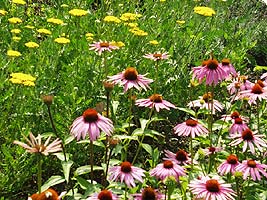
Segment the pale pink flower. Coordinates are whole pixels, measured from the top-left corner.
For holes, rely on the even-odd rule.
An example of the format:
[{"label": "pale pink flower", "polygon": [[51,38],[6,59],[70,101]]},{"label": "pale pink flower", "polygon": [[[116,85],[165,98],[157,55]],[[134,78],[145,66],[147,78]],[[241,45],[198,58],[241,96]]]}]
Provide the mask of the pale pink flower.
[{"label": "pale pink flower", "polygon": [[158,94],[154,94],[147,99],[140,99],[136,100],[135,105],[139,106],[140,107],[144,107],[155,108],[158,113],[160,110],[161,109],[165,109],[170,110],[170,108],[176,108],[175,105],[174,105],[169,102],[165,100],[162,99],[164,98],[160,95]]},{"label": "pale pink flower", "polygon": [[114,129],[113,124],[111,120],[101,115],[94,109],[88,109],[83,112],[83,115],[74,120],[73,124],[71,125],[70,130],[71,134],[79,140],[81,139],[79,138],[85,139],[85,138],[88,133],[90,141],[95,141],[100,135],[100,131],[102,130],[106,135],[110,136]]},{"label": "pale pink flower", "polygon": [[262,74],[260,78],[261,79],[265,79],[266,82],[267,76],[267,72],[266,72]]},{"label": "pale pink flower", "polygon": [[263,135],[258,135],[257,133],[253,133],[249,128],[245,130],[240,134],[231,135],[230,138],[234,139],[236,139],[229,144],[229,145],[234,146],[238,145],[243,142],[243,152],[245,152],[249,146],[249,148],[252,154],[255,154],[255,149],[254,145],[258,148],[261,153],[263,151],[263,147],[267,147],[267,146],[266,142],[262,139],[261,138],[265,136]]},{"label": "pale pink flower", "polygon": [[209,156],[207,155],[212,155],[223,150],[223,148],[221,147],[216,147],[210,146],[212,147],[209,147],[205,149],[203,149],[203,150],[205,154],[205,155]]},{"label": "pale pink flower", "polygon": [[195,138],[197,136],[204,135],[208,134],[208,130],[196,120],[191,119],[187,119],[186,121],[175,126],[174,129],[175,132],[173,132],[179,136],[189,136],[193,138]]},{"label": "pale pink flower", "polygon": [[214,99],[213,98],[211,93],[209,92],[207,93],[206,93],[202,96],[200,96],[198,100],[191,101],[187,106],[192,107],[198,107],[202,109],[212,110],[212,114],[215,114],[215,111],[217,111],[221,112],[223,109],[223,105],[218,101]]},{"label": "pale pink flower", "polygon": [[27,144],[15,140],[13,143],[18,145],[26,149],[27,152],[32,153],[40,153],[46,156],[51,153],[54,153],[62,150],[61,143],[62,141],[58,138],[51,143],[49,145],[49,142],[51,138],[51,136],[48,137],[44,144],[43,144],[41,139],[42,137],[39,133],[37,137],[35,137],[31,132],[29,136],[30,140],[23,135],[24,139],[26,140]]},{"label": "pale pink flower", "polygon": [[241,91],[237,97],[235,98],[237,99],[241,99],[248,98],[248,102],[250,105],[253,104],[257,104],[257,100],[260,101],[262,101],[264,98],[266,101],[267,97],[267,91],[263,89],[263,88],[259,83],[255,83],[251,89],[247,90]]},{"label": "pale pink flower", "polygon": [[241,171],[243,174],[243,178],[245,179],[249,176],[251,176],[254,181],[259,180],[261,180],[261,176],[260,173],[267,178],[267,172],[266,174],[267,166],[266,164],[261,164],[257,161],[253,160],[244,160],[237,168],[236,166],[236,171]]},{"label": "pale pink flower", "polygon": [[152,54],[147,54],[144,56],[142,57],[150,59],[154,61],[163,60],[164,59],[168,59],[168,54],[166,53],[160,54],[162,53],[156,53]]},{"label": "pale pink flower", "polygon": [[241,118],[244,123],[248,123],[249,121],[249,117],[244,116],[240,115],[238,111],[234,111],[230,114],[232,115],[222,115],[222,116],[221,120],[230,121],[232,121],[232,123],[235,123],[235,119],[237,118]]},{"label": "pale pink flower", "polygon": [[134,200],[161,200],[165,199],[165,195],[161,193],[156,189],[154,189],[150,187],[145,187],[147,188],[141,189],[141,193],[133,194],[134,198]]},{"label": "pale pink flower", "polygon": [[180,165],[184,165],[191,164],[191,159],[186,151],[185,151],[181,149],[182,150],[179,150],[175,153],[172,152],[168,150],[163,151],[165,152],[165,155],[167,157],[162,159],[164,160],[170,160]]},{"label": "pale pink flower", "polygon": [[235,200],[236,193],[231,189],[231,185],[230,184],[226,184],[223,180],[221,180],[217,177],[212,179],[208,176],[204,176],[200,178],[202,179],[197,179],[190,182],[189,187],[191,191],[195,196],[196,194],[196,198],[202,198],[205,200]]},{"label": "pale pink flower", "polygon": [[150,175],[159,178],[160,180],[164,180],[166,178],[171,176],[175,178],[178,182],[179,178],[179,176],[186,176],[185,169],[174,162],[170,160],[167,160],[162,163],[157,165],[155,168],[150,171]]},{"label": "pale pink flower", "polygon": [[143,87],[144,90],[148,90],[146,89],[151,87],[147,86],[154,80],[146,78],[145,75],[140,75],[135,68],[131,67],[130,67],[118,74],[113,76],[109,76],[109,81],[115,84],[120,84],[124,86],[124,92],[133,87],[134,87],[139,90],[141,90]]},{"label": "pale pink flower", "polygon": [[109,190],[105,189],[104,188],[101,192],[92,194],[91,196],[86,199],[87,200],[118,200],[120,199],[117,195],[113,193]]},{"label": "pale pink flower", "polygon": [[253,83],[249,81],[247,76],[244,76],[243,75],[236,77],[233,81],[233,82],[228,85],[227,88],[227,89],[231,95],[238,93],[238,92],[251,89],[253,85]]},{"label": "pale pink flower", "polygon": [[120,179],[121,184],[123,182],[129,187],[134,187],[136,186],[135,181],[136,180],[142,183],[143,182],[143,178],[141,177],[145,176],[144,173],[145,172],[143,169],[136,167],[132,166],[130,162],[124,161],[126,162],[122,162],[120,166],[115,166],[110,168],[109,171],[110,175],[109,179],[113,181],[115,180],[116,181]]},{"label": "pale pink flower", "polygon": [[103,51],[107,51],[111,52],[113,50],[118,49],[118,47],[113,45],[110,43],[106,41],[105,42],[99,41],[101,42],[96,42],[92,44],[88,45],[92,47],[88,50],[96,50],[94,51],[98,52],[99,55],[101,55]]},{"label": "pale pink flower", "polygon": [[240,164],[238,160],[237,156],[230,154],[232,155],[229,155],[225,161],[219,165],[218,169],[218,173],[221,175],[228,174],[226,173],[231,173],[233,176],[236,171],[236,167]]},{"label": "pale pink flower", "polygon": [[232,77],[230,76],[236,77],[237,75],[237,73],[235,69],[232,64],[231,64],[229,59],[225,58],[221,61],[222,66],[224,70],[225,71],[226,71],[228,77]]},{"label": "pale pink flower", "polygon": [[249,128],[248,127],[247,124],[244,123],[242,119],[238,117],[239,118],[235,118],[234,121],[234,122],[231,126],[229,130],[230,135],[234,134],[241,133],[245,130]]},{"label": "pale pink flower", "polygon": [[194,67],[193,70],[193,78],[199,79],[197,80],[201,83],[203,79],[206,78],[206,85],[213,85],[211,84],[217,85],[219,82],[224,80],[228,75],[226,71],[223,68],[221,63],[218,63],[218,61],[214,59],[209,59],[202,64],[202,66]]}]

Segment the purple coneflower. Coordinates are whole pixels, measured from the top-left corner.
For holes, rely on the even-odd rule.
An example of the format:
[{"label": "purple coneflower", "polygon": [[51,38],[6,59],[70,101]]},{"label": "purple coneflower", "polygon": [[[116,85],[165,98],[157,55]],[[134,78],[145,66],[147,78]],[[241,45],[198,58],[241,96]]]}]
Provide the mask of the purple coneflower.
[{"label": "purple coneflower", "polygon": [[203,149],[203,150],[205,154],[205,155],[209,156],[207,155],[212,155],[223,150],[223,148],[221,147],[216,147],[210,146],[212,147],[209,147],[205,149]]},{"label": "purple coneflower", "polygon": [[226,160],[222,163],[220,165],[218,168],[218,173],[221,175],[228,174],[226,173],[231,173],[233,176],[236,171],[236,167],[240,164],[238,160],[237,156],[231,154],[231,155],[228,156]]},{"label": "purple coneflower", "polygon": [[[213,98],[211,93],[209,92],[207,93],[206,93],[202,96],[200,96],[198,100],[196,100],[189,102],[188,106],[191,107],[198,107],[203,109],[203,108],[208,110],[212,110],[212,114],[215,114],[215,111],[218,111],[220,112],[224,109],[223,108],[222,104],[218,101],[214,99]],[[213,106],[212,105],[213,102]],[[211,108],[213,107],[213,109]]]},{"label": "purple coneflower", "polygon": [[162,99],[164,98],[160,95],[158,94],[154,94],[147,99],[140,99],[136,100],[135,105],[139,106],[140,107],[144,107],[155,108],[158,113],[160,110],[161,109],[165,109],[170,110],[170,108],[176,108],[175,105],[174,105],[169,102],[165,100]]},{"label": "purple coneflower", "polygon": [[202,64],[201,68],[200,66],[196,67],[193,68],[193,78],[197,78],[199,82],[202,82],[203,79],[206,78],[206,85],[212,85],[212,84],[216,85],[220,82],[218,81],[223,81],[228,75],[226,71],[223,68],[221,63],[218,63],[218,61],[214,59],[210,59],[202,63]]},{"label": "purple coneflower", "polygon": [[30,140],[23,135],[24,139],[26,140],[27,144],[15,140],[13,143],[18,145],[26,149],[27,152],[32,153],[40,153],[46,156],[51,153],[54,153],[62,150],[61,144],[61,140],[58,138],[51,143],[49,145],[49,142],[51,138],[51,136],[48,137],[44,144],[42,144],[41,137],[40,133],[36,138],[31,132],[29,136],[30,138]]},{"label": "purple coneflower", "polygon": [[220,119],[228,121],[232,121],[232,123],[235,123],[235,119],[240,118],[241,118],[244,123],[248,123],[249,122],[249,118],[244,116],[240,115],[238,111],[234,111],[229,115],[222,115],[222,118]]},{"label": "purple coneflower", "polygon": [[154,189],[150,187],[147,187],[143,189],[142,188],[141,193],[136,194],[132,195],[134,196],[134,200],[161,200],[165,198],[165,195],[161,193],[156,189]]},{"label": "purple coneflower", "polygon": [[90,50],[96,50],[94,51],[98,52],[99,55],[101,55],[103,51],[107,51],[111,52],[113,50],[118,49],[118,47],[113,45],[110,43],[106,41],[105,42],[99,41],[101,42],[95,42],[94,44],[90,44],[91,47]]},{"label": "purple coneflower", "polygon": [[162,163],[157,165],[155,168],[150,171],[150,175],[159,178],[160,180],[164,180],[166,178],[172,176],[173,178],[174,176],[177,181],[179,180],[179,176],[186,176],[185,169],[174,162],[170,160],[167,160]]},{"label": "purple coneflower", "polygon": [[179,136],[189,136],[193,138],[197,136],[204,135],[208,133],[208,130],[196,120],[191,119],[187,119],[186,121],[182,123],[175,126],[174,129],[175,132],[173,132]]},{"label": "purple coneflower", "polygon": [[242,91],[239,94],[236,98],[237,99],[241,99],[248,98],[248,102],[250,105],[253,104],[257,104],[257,100],[262,101],[263,99],[267,99],[267,92],[263,89],[263,85],[262,85],[259,83],[255,83],[252,87],[251,89]]},{"label": "purple coneflower", "polygon": [[265,135],[257,135],[257,134],[252,132],[248,127],[246,130],[245,130],[240,134],[231,135],[230,137],[235,140],[230,143],[231,146],[235,146],[240,144],[240,143],[244,142],[243,147],[243,152],[245,152],[247,148],[248,146],[252,154],[255,154],[255,150],[254,145],[262,152],[263,151],[262,147],[267,147],[267,145],[265,141],[261,139]]},{"label": "purple coneflower", "polygon": [[100,130],[101,130],[105,133],[110,136],[114,128],[111,120],[101,115],[94,109],[88,109],[83,112],[83,115],[74,120],[73,124],[71,125],[70,130],[71,134],[79,140],[81,139],[79,138],[85,139],[86,135],[89,134],[89,138],[91,141],[95,141],[100,135]]},{"label": "purple coneflower", "polygon": [[233,82],[228,85],[227,88],[227,89],[231,95],[236,94],[238,92],[251,89],[253,84],[253,83],[249,81],[247,76],[244,76],[243,75],[236,77],[233,81]]},{"label": "purple coneflower", "polygon": [[142,57],[150,59],[154,61],[156,61],[166,59],[168,58],[168,54],[166,53],[160,54],[162,53],[156,53],[152,54],[147,54],[144,56]]},{"label": "purple coneflower", "polygon": [[191,164],[191,159],[186,151],[185,151],[181,149],[176,152],[176,154],[168,150],[163,151],[165,152],[165,155],[167,157],[162,159],[164,160],[170,160],[180,165],[184,165]]},{"label": "purple coneflower", "polygon": [[235,118],[234,121],[234,122],[231,126],[229,130],[230,135],[237,134],[237,133],[241,133],[245,130],[249,128],[248,127],[247,124],[243,123],[243,120],[242,119],[238,117],[239,118]]},{"label": "purple coneflower", "polygon": [[122,162],[120,166],[115,166],[110,168],[109,171],[110,175],[109,179],[113,181],[114,179],[116,182],[119,178],[122,184],[123,181],[129,187],[135,187],[136,185],[134,181],[137,180],[140,182],[143,182],[143,178],[141,177],[145,176],[144,173],[145,172],[143,169],[136,167],[132,166],[130,162],[124,161],[126,162]]},{"label": "purple coneflower", "polygon": [[233,196],[236,196],[235,192],[231,189],[231,185],[230,184],[226,184],[223,180],[219,180],[218,178],[211,179],[211,178],[207,176],[204,176],[200,178],[202,179],[197,179],[190,182],[189,187],[191,191],[195,196],[196,194],[196,198],[203,198],[206,200],[231,200],[235,200],[235,197]]},{"label": "purple coneflower", "polygon": [[127,69],[122,72],[118,74],[113,76],[109,76],[109,81],[113,82],[115,84],[120,84],[124,86],[124,92],[133,87],[134,87],[140,91],[142,87],[144,90],[148,90],[146,89],[150,87],[147,85],[154,81],[151,79],[146,78],[145,75],[140,75],[135,68],[131,67],[128,67]]},{"label": "purple coneflower", "polygon": [[222,66],[224,70],[225,71],[226,71],[228,77],[231,76],[236,77],[237,75],[237,73],[235,69],[232,64],[231,64],[229,59],[225,58],[221,61]]},{"label": "purple coneflower", "polygon": [[100,191],[102,192],[92,194],[91,197],[90,197],[85,200],[119,200],[120,198],[115,194],[114,194],[109,190],[103,189],[105,190]]},{"label": "purple coneflower", "polygon": [[267,172],[266,174],[267,166],[266,164],[261,164],[257,161],[253,160],[244,160],[237,168],[236,166],[236,171],[241,171],[243,174],[243,178],[245,179],[249,176],[251,176],[254,181],[259,180],[261,180],[261,176],[260,173],[266,177],[267,179]]}]

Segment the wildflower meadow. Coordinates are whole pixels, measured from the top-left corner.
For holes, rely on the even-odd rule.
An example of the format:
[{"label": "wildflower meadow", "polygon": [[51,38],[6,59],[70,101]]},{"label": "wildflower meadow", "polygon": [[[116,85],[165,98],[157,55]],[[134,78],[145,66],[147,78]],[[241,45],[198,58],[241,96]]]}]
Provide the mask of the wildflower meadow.
[{"label": "wildflower meadow", "polygon": [[0,67],[1,111],[0,122],[0,200],[79,200],[262,200],[267,199],[267,77],[267,1],[254,0],[85,0],[0,0]]}]

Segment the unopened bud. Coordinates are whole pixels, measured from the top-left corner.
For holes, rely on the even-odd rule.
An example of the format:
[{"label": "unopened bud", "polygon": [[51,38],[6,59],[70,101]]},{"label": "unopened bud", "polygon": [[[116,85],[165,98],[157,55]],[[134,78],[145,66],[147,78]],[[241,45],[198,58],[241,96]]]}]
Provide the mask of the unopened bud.
[{"label": "unopened bud", "polygon": [[109,143],[110,147],[114,148],[118,143],[119,145],[120,140],[117,138],[109,138]]},{"label": "unopened bud", "polygon": [[113,90],[114,86],[114,84],[110,82],[105,82],[107,81],[103,82],[104,87],[107,92],[111,92]]},{"label": "unopened bud", "polygon": [[53,102],[54,96],[52,95],[44,95],[41,97],[43,101],[46,105],[51,105]]}]

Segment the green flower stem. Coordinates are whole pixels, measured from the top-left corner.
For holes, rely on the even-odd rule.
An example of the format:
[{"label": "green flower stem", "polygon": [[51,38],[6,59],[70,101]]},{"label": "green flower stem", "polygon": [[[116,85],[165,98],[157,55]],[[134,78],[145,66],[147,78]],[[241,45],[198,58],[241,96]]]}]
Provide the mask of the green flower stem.
[{"label": "green flower stem", "polygon": [[194,158],[193,151],[193,139],[191,135],[190,140],[190,147],[191,161],[191,170],[193,173],[193,166],[194,168],[193,161],[193,156]]},{"label": "green flower stem", "polygon": [[91,183],[93,184],[94,175],[93,172],[94,160],[94,156],[93,158],[94,154],[93,147],[93,142],[94,141],[90,140],[90,158],[91,172]]},{"label": "green flower stem", "polygon": [[[49,117],[51,124],[53,130],[56,136],[57,137],[61,139],[58,134],[57,131],[57,130],[54,123],[50,107],[50,105],[46,104],[47,106]],[[65,162],[66,161],[67,161],[66,153],[65,148],[63,142],[61,142],[61,146],[63,153]]]},{"label": "green flower stem", "polygon": [[[141,140],[139,142],[138,146],[134,159],[133,158],[132,164],[134,164],[136,160],[141,149],[142,145],[145,135],[143,132]],[[151,120],[152,114],[154,109],[152,108],[149,115],[149,120]],[[154,157],[152,157],[152,161],[153,159],[152,163],[154,164]]]},{"label": "green flower stem", "polygon": [[154,94],[156,94],[158,82],[158,61],[156,61],[155,68],[156,72],[155,73],[154,86]]},{"label": "green flower stem", "polygon": [[39,194],[41,193],[42,179],[42,155],[40,154],[36,155],[38,156],[38,170],[37,174],[38,172],[37,177],[38,192]]}]

